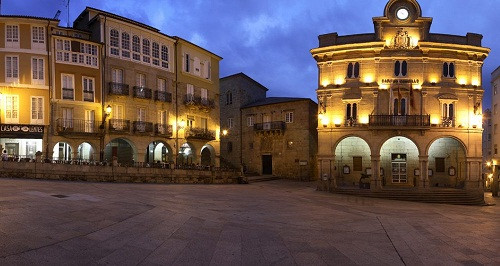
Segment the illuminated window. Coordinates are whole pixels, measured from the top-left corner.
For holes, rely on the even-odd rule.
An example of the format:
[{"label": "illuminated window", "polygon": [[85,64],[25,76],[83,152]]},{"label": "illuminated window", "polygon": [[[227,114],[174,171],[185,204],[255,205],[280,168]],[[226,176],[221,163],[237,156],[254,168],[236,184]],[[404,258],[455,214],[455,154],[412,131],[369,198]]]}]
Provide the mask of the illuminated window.
[{"label": "illuminated window", "polygon": [[34,124],[42,124],[44,123],[43,114],[43,98],[41,97],[31,97],[31,123]]},{"label": "illuminated window", "polygon": [[394,73],[396,77],[406,77],[407,75],[408,70],[408,66],[406,61],[397,61],[396,60],[395,65]]},{"label": "illuminated window", "polygon": [[455,76],[455,67],[454,63],[450,63],[446,62],[443,65],[443,77],[454,78]]},{"label": "illuminated window", "polygon": [[359,78],[360,70],[360,65],[357,61],[356,63],[349,63],[348,65],[347,74],[347,78]]}]

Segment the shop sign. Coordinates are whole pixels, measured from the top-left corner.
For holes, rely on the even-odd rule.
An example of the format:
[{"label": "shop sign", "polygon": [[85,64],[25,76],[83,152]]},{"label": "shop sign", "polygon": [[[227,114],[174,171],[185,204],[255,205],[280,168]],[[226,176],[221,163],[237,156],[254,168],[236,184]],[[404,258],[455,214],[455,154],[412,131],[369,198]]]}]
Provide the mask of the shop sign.
[{"label": "shop sign", "polygon": [[420,84],[420,80],[418,79],[382,79],[382,83],[385,84]]},{"label": "shop sign", "polygon": [[0,132],[16,133],[25,134],[31,134],[38,133],[43,134],[44,132],[44,126],[36,125],[23,125],[7,124],[3,124],[1,125],[0,126]]}]

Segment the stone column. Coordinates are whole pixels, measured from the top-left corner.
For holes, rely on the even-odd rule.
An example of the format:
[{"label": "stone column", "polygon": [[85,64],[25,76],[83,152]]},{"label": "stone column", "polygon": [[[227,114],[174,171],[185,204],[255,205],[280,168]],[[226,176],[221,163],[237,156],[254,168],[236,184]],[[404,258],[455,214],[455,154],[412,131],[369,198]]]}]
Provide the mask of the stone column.
[{"label": "stone column", "polygon": [[419,156],[420,174],[418,185],[418,189],[428,189],[430,186],[430,181],[428,175],[428,156]]},{"label": "stone column", "polygon": [[374,190],[378,190],[382,189],[382,184],[380,174],[380,155],[371,155],[371,162],[372,174],[370,182],[370,187],[372,191]]}]

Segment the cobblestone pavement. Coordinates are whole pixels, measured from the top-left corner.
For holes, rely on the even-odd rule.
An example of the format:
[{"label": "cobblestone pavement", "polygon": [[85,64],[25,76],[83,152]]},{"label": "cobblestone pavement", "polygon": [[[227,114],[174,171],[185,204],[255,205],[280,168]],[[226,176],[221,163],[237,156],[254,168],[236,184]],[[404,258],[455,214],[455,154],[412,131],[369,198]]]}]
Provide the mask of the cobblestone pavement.
[{"label": "cobblestone pavement", "polygon": [[331,194],[315,191],[314,183],[299,183],[288,181],[274,181],[244,185],[168,185],[85,183],[0,179],[0,265],[78,265],[101,264],[124,265],[295,265],[352,265],[356,264],[399,265],[455,265],[500,264],[500,205],[497,199],[487,198],[494,206],[459,206],[392,201]]}]

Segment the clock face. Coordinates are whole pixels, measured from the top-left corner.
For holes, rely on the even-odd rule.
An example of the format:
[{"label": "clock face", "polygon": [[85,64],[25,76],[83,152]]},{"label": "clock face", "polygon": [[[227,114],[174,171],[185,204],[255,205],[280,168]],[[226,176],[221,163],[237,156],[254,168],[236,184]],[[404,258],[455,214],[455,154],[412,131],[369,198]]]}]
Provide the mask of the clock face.
[{"label": "clock face", "polygon": [[399,20],[405,20],[409,17],[409,13],[408,9],[405,8],[401,8],[397,10],[396,15]]}]

